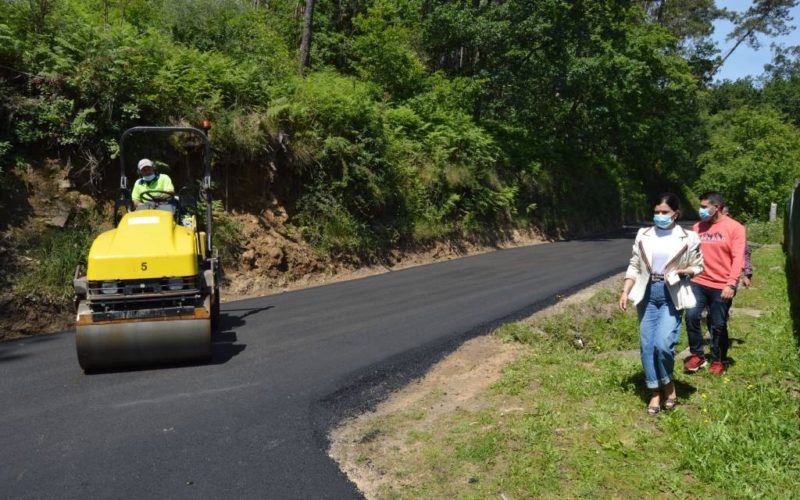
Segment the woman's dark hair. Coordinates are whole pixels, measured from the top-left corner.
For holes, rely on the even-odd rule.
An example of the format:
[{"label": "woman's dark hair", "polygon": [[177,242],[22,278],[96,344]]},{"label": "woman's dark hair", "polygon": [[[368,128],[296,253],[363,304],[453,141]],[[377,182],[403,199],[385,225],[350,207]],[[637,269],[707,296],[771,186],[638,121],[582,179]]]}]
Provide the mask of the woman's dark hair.
[{"label": "woman's dark hair", "polygon": [[680,203],[679,199],[676,194],[670,193],[663,193],[658,196],[653,206],[659,205],[663,203],[667,204],[672,210],[676,212],[680,211]]}]

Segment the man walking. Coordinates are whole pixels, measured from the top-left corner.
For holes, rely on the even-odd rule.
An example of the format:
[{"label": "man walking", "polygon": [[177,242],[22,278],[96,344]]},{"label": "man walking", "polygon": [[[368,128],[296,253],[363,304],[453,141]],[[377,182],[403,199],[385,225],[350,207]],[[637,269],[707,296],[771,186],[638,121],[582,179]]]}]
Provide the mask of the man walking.
[{"label": "man walking", "polygon": [[718,375],[724,374],[726,370],[724,362],[727,358],[729,343],[727,324],[730,305],[735,294],[743,267],[746,235],[744,226],[725,214],[723,208],[725,204],[722,195],[716,192],[707,192],[700,196],[700,221],[693,226],[693,231],[697,232],[700,238],[700,248],[704,258],[704,272],[692,279],[690,285],[697,301],[696,306],[688,310],[686,316],[686,324],[691,356],[684,362],[684,369],[689,372],[695,372],[706,365],[701,328],[701,315],[705,307],[709,306],[709,319],[711,362],[709,372]]}]

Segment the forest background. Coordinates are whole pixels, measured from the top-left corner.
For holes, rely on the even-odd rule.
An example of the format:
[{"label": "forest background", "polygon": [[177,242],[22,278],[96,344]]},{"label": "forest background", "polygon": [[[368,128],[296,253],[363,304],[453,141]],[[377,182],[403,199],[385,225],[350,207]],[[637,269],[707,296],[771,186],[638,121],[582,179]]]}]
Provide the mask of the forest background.
[{"label": "forest background", "polygon": [[[30,192],[30,174],[54,168],[82,193],[100,202],[114,199],[118,184],[118,138],[125,129],[138,125],[196,125],[210,119],[220,224],[218,238],[229,264],[234,264],[242,245],[234,223],[226,224],[226,212],[258,212],[269,204],[285,207],[288,230],[327,258],[360,263],[378,262],[394,250],[444,240],[480,238],[501,239],[516,229],[533,229],[549,237],[597,232],[649,217],[650,198],[663,191],[679,192],[689,213],[699,192],[715,189],[726,193],[732,213],[744,223],[766,219],[771,201],[783,204],[800,173],[800,47],[773,47],[774,58],[761,77],[711,83],[727,56],[711,40],[714,20],[731,19],[733,48],[792,30],[789,12],[797,0],[757,0],[743,13],[718,8],[712,0],[632,1],[608,0],[0,0],[0,253],[3,289],[57,303],[67,303],[74,265],[84,257],[106,202],[72,217],[64,227],[28,231],[30,213],[17,208]],[[56,266],[30,265],[26,256],[34,249],[59,258]]]}]

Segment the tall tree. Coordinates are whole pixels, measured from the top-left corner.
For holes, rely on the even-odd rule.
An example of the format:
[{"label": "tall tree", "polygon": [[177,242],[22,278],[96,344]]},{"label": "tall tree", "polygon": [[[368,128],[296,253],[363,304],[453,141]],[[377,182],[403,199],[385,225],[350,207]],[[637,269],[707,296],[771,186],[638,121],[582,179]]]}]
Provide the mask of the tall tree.
[{"label": "tall tree", "polygon": [[55,6],[53,0],[28,0],[30,16],[30,20],[33,28],[34,33],[40,34],[40,33],[44,32],[47,18],[52,12]]},{"label": "tall tree", "polygon": [[772,63],[765,66],[766,74],[762,77],[763,83],[762,90],[764,102],[779,110],[797,126],[800,126],[800,45],[786,48],[773,46],[775,53]]},{"label": "tall tree", "polygon": [[698,158],[705,171],[695,185],[696,192],[701,192],[712,189],[724,192],[734,214],[743,221],[766,219],[771,202],[782,202],[794,186],[795,179],[800,175],[800,139],[797,128],[780,113],[769,106],[745,106],[720,113],[711,118],[709,123],[711,131],[710,147]]},{"label": "tall tree", "polygon": [[708,80],[707,75],[715,66],[719,51],[718,47],[711,38],[714,28],[713,24],[715,20],[722,18],[732,19],[733,14],[726,10],[718,8],[714,0],[643,0],[641,4],[648,20],[667,29],[676,37],[679,53],[688,61],[694,75],[699,78]]},{"label": "tall tree", "polygon": [[306,68],[310,66],[310,54],[312,34],[313,14],[316,0],[306,0],[304,17],[303,32],[300,48],[299,61],[299,70],[301,75],[303,74]]},{"label": "tall tree", "polygon": [[761,34],[773,37],[788,34],[793,27],[787,24],[791,20],[790,10],[797,5],[798,0],[756,0],[751,7],[744,12],[733,16],[735,28],[725,39],[730,40],[735,40],[734,44],[711,71],[709,77],[713,76],[740,45],[745,42],[750,46],[757,49],[759,46],[758,35]]},{"label": "tall tree", "polygon": [[714,0],[645,0],[641,3],[649,19],[654,22],[668,29],[678,38],[681,45],[685,48],[689,48],[697,42],[710,36],[713,31],[713,22],[720,17],[728,17],[727,10],[717,8]]}]

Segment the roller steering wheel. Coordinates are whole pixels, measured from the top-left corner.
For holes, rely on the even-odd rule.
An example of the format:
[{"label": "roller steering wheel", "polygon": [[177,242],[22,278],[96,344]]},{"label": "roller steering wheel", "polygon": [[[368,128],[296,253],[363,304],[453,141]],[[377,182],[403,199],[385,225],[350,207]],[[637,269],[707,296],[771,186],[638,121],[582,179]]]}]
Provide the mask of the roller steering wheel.
[{"label": "roller steering wheel", "polygon": [[145,202],[156,203],[168,203],[174,200],[176,196],[173,192],[164,191],[160,190],[149,190],[143,192],[140,194],[141,200]]}]

